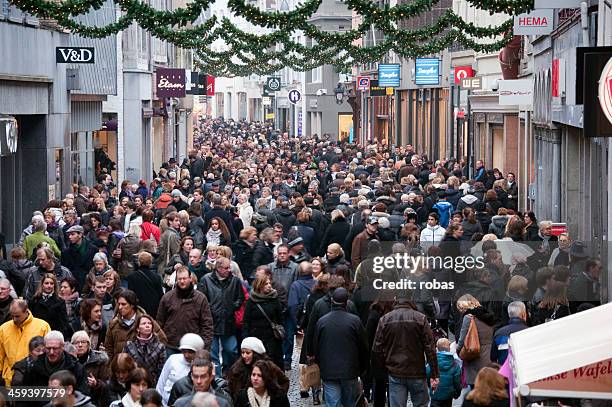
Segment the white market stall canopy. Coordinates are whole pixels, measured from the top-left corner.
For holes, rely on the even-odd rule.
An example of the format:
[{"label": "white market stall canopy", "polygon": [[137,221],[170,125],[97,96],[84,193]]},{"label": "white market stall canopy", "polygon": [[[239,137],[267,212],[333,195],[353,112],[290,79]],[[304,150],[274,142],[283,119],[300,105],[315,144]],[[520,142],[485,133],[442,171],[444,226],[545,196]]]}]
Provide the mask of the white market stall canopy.
[{"label": "white market stall canopy", "polygon": [[511,364],[516,386],[523,396],[612,399],[612,304],[606,304],[601,306],[512,334],[510,340],[510,345],[512,357]]}]

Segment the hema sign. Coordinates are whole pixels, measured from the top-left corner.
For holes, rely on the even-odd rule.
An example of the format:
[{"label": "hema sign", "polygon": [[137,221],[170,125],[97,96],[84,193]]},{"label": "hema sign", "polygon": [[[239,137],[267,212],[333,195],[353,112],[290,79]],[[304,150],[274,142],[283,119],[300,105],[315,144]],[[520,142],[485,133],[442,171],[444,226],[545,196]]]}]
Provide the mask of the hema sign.
[{"label": "hema sign", "polygon": [[514,17],[514,35],[548,35],[553,31],[554,25],[554,10],[550,9],[543,9],[539,10],[535,10],[529,13],[525,13]]},{"label": "hema sign", "polygon": [[378,79],[380,87],[400,87],[400,64],[379,64],[378,69]]},{"label": "hema sign", "polygon": [[56,47],[56,63],[84,63],[91,64],[95,63],[95,52],[93,47]]}]

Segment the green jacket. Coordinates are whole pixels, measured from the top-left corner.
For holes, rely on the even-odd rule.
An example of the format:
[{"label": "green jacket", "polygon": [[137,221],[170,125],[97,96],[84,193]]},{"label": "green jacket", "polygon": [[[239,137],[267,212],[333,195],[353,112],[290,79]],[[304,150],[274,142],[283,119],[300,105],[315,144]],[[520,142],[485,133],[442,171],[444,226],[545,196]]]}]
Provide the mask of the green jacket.
[{"label": "green jacket", "polygon": [[44,231],[38,231],[33,233],[26,237],[24,241],[24,247],[23,247],[26,252],[28,258],[31,258],[34,251],[38,245],[42,242],[48,243],[51,247],[56,257],[60,259],[61,253],[54,240],[46,235]]}]

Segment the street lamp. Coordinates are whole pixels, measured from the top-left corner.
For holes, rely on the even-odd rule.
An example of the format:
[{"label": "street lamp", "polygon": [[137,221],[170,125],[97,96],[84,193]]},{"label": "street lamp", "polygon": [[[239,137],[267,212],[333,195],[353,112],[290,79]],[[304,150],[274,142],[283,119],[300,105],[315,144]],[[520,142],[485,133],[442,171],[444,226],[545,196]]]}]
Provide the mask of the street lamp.
[{"label": "street lamp", "polygon": [[345,89],[343,85],[339,82],[337,86],[334,91],[335,91],[336,101],[337,104],[342,104],[345,92]]}]

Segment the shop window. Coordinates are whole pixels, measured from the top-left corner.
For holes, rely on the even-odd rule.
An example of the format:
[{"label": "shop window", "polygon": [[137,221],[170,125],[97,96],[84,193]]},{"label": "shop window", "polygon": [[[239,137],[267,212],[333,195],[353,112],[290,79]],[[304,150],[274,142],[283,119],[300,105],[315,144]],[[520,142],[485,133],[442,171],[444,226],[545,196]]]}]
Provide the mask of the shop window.
[{"label": "shop window", "polygon": [[93,185],[94,181],[94,160],[93,137],[92,132],[80,132],[76,133],[71,133],[71,156],[72,182],[76,184]]}]

